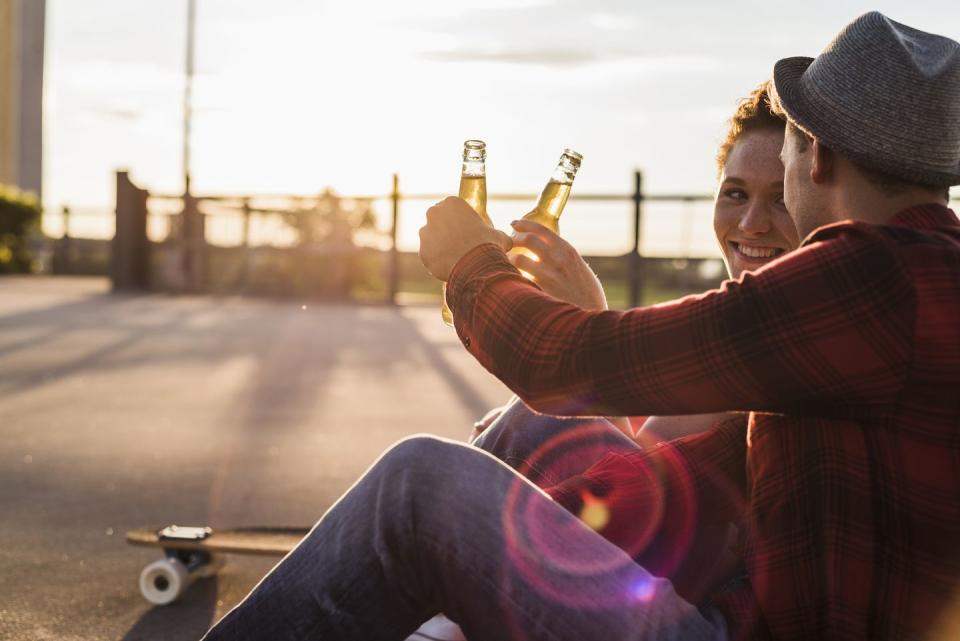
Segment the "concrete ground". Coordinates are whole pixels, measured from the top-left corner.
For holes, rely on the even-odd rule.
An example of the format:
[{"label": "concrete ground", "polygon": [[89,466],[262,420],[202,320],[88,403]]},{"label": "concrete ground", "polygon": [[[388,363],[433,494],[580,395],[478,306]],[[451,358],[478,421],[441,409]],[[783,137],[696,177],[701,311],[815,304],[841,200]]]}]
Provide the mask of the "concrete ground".
[{"label": "concrete ground", "polygon": [[420,431],[455,438],[465,437],[473,420],[509,396],[508,391],[470,358],[433,306],[403,308],[331,306],[230,298],[110,295],[103,279],[0,278],[0,640],[195,640],[252,587],[272,564],[272,560],[233,556],[218,577],[196,583],[179,604],[152,608],[137,592],[140,569],[159,554],[124,544],[126,530],[150,524],[309,525],[394,441]]}]

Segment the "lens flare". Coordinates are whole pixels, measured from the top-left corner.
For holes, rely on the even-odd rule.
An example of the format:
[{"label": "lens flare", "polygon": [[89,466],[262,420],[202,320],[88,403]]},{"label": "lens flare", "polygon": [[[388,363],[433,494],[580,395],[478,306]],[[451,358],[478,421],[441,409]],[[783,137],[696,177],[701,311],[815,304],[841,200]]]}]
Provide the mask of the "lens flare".
[{"label": "lens flare", "polygon": [[[706,484],[735,513],[742,513],[743,492],[719,470],[710,467],[690,469],[685,443],[641,445],[635,452],[624,451],[623,437],[603,418],[593,422],[582,420],[557,426],[555,436],[548,439],[517,468],[524,478],[511,479],[502,513],[505,560],[499,580],[504,582],[504,596],[513,590],[534,591],[562,607],[597,613],[609,608],[653,606],[664,589],[674,590],[686,599],[700,597],[714,546],[704,544],[705,524],[697,491]],[[544,501],[529,483],[545,488],[584,475],[585,483],[576,485],[582,501],[573,515],[551,501]],[[612,454],[636,458],[630,462],[637,472],[621,478],[586,471]],[[511,641],[528,641],[522,620],[513,621],[514,609],[505,602]],[[605,586],[603,590],[583,589],[590,584]],[[600,544],[598,534],[608,540]]]},{"label": "lens flare", "polygon": [[[582,510],[575,519],[552,503],[531,499],[530,486],[524,479],[517,479],[510,488],[502,517],[508,558],[514,570],[518,570],[529,587],[566,606],[594,609],[636,602],[629,596],[638,571],[647,575],[631,558],[631,550],[624,551],[612,545],[606,546],[601,554],[597,553],[596,536],[614,517],[611,506],[611,496],[586,495]],[[528,465],[520,470],[529,479],[544,487],[552,484],[551,479],[566,478],[584,469],[584,461],[598,461],[613,449],[614,440],[622,438],[604,420],[561,430],[527,460]],[[662,497],[658,497],[653,512],[647,515],[638,531],[637,547],[643,549],[663,515]],[[615,579],[623,588],[601,597],[577,588],[584,583],[600,577]],[[656,487],[656,478],[643,480]]]},{"label": "lens flare", "polygon": [[632,584],[630,592],[633,599],[643,602],[649,602],[655,594],[655,584],[653,578],[648,576],[639,578]]},{"label": "lens flare", "polygon": [[610,517],[610,513],[604,501],[595,497],[587,492],[582,493],[583,506],[580,511],[579,518],[592,529],[595,531],[600,531],[609,523]]}]

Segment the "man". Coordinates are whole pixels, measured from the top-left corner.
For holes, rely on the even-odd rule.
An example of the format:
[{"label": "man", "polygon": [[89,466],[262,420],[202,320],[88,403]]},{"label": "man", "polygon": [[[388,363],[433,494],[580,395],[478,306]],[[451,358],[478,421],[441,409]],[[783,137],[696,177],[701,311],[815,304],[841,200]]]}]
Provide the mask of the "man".
[{"label": "man", "polygon": [[[790,123],[783,151],[786,203],[806,240],[799,250],[714,292],[649,309],[593,313],[552,299],[520,276],[503,255],[510,239],[481,225],[460,199],[449,199],[429,211],[420,254],[433,275],[448,280],[448,296],[464,346],[535,409],[555,414],[614,415],[752,410],[748,421],[730,420],[701,435],[626,455],[613,455],[549,491],[555,504],[483,452],[434,439],[409,439],[390,451],[325,515],[305,540],[208,638],[401,638],[437,610],[452,616],[471,639],[823,638],[838,639],[946,638],[956,634],[956,601],[960,585],[960,222],[945,206],[948,185],[960,183],[960,44],[868,13],[847,26],[816,60],[791,58],[774,67],[775,98]],[[642,565],[668,567],[695,528],[740,519],[745,575],[695,609]],[[599,535],[570,515],[583,514]]]}]

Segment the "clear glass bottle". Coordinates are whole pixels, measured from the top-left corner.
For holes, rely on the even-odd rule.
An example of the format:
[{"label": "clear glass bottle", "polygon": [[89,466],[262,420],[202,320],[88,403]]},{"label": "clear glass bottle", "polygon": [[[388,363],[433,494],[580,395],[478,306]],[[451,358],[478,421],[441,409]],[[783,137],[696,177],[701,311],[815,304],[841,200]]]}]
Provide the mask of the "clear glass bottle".
[{"label": "clear glass bottle", "polygon": [[[467,140],[464,144],[462,169],[459,190],[459,197],[465,200],[475,211],[486,225],[494,227],[486,211],[487,199],[486,175],[485,170],[486,148],[485,142],[478,140]],[[453,315],[446,302],[446,282],[442,289],[443,298],[441,311],[444,322],[449,325],[453,326]]]},{"label": "clear glass bottle", "polygon": [[[543,225],[559,235],[559,220],[571,191],[573,183],[582,161],[582,155],[570,149],[565,149],[562,154],[554,171],[539,197],[536,207],[524,216],[523,220],[530,220]],[[540,260],[531,251],[517,247],[510,252],[529,256],[535,260]]]}]

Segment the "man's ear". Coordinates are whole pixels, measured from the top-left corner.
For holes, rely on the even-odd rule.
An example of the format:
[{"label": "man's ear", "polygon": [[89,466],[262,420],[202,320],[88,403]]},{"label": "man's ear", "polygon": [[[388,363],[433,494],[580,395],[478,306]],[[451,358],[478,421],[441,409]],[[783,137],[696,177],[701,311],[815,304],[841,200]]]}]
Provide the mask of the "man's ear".
[{"label": "man's ear", "polygon": [[814,139],[811,143],[811,165],[810,176],[812,181],[816,184],[823,184],[829,182],[833,175],[834,171],[835,155],[833,151],[824,145],[818,140]]}]

